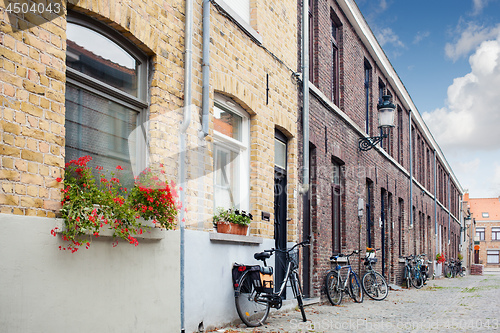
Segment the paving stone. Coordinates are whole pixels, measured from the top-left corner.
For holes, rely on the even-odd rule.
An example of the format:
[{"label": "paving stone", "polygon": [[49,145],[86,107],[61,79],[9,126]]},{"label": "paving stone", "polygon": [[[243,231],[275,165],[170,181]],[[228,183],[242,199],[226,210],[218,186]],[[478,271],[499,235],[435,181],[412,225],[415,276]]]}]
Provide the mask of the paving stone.
[{"label": "paving stone", "polygon": [[294,311],[283,313],[273,313],[268,317],[266,325],[256,328],[247,328],[242,325],[232,327],[218,328],[216,332],[340,332],[473,332],[490,332],[500,330],[500,325],[498,315],[500,311],[500,272],[486,272],[481,276],[468,276],[460,278],[448,279],[443,278],[429,281],[426,286],[419,290],[413,288],[390,291],[388,297],[382,301],[374,301],[365,296],[364,302],[359,304],[352,302],[348,295],[339,306],[332,306],[328,303],[306,307],[307,322],[302,322],[300,312]]}]

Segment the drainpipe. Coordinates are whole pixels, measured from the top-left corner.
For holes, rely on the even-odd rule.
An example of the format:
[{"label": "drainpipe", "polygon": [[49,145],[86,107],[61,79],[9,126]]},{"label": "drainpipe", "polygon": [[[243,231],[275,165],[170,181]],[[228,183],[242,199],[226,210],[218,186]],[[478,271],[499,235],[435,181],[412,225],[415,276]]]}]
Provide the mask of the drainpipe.
[{"label": "drainpipe", "polygon": [[435,228],[435,232],[436,242],[435,240],[436,246],[436,253],[437,255],[438,247],[438,241],[439,243],[438,236],[438,230],[437,211],[437,197],[438,193],[437,188],[437,165],[436,150],[434,150],[434,208]]},{"label": "drainpipe", "polygon": [[185,196],[187,189],[185,163],[186,165],[186,133],[191,120],[191,112],[192,74],[192,42],[193,8],[193,0],[186,0],[185,11],[185,58],[184,93],[184,116],[183,121],[180,126],[180,143],[179,166],[179,182],[182,189],[180,192],[180,200],[182,207],[179,214],[180,224],[180,309],[181,333],[185,333],[185,315],[184,311],[185,307],[185,235]]},{"label": "drainpipe", "polygon": [[[437,197],[438,193],[437,186],[437,162],[436,151],[434,148],[434,208],[435,230],[435,253],[433,253],[433,258],[435,258],[435,257],[439,250],[438,226],[437,215]],[[433,269],[434,267],[433,275],[435,275],[437,268],[437,262],[433,259]]]},{"label": "drainpipe", "polygon": [[447,197],[448,204],[447,202],[448,210],[448,236],[447,234],[448,240],[448,245],[450,245],[451,237],[451,174],[449,175],[448,176],[447,186],[448,190],[448,199]]},{"label": "drainpipe", "polygon": [[412,225],[414,229],[415,227],[413,224],[413,150],[412,139],[413,141],[412,134],[412,110],[410,110],[409,113],[409,136],[410,168],[410,186],[409,190],[410,200],[410,208],[409,206],[410,212],[409,216],[410,218],[410,225]]},{"label": "drainpipe", "polygon": [[210,66],[209,62],[210,60],[210,0],[203,0],[203,42],[202,46],[203,50],[202,67],[202,130],[200,133],[200,138],[204,138],[208,135],[209,127],[209,94]]},{"label": "drainpipe", "polygon": [[308,0],[303,0],[302,25],[302,53],[303,57],[302,62],[303,92],[303,184],[301,190],[302,194],[307,195],[309,188],[309,37],[309,11]]}]

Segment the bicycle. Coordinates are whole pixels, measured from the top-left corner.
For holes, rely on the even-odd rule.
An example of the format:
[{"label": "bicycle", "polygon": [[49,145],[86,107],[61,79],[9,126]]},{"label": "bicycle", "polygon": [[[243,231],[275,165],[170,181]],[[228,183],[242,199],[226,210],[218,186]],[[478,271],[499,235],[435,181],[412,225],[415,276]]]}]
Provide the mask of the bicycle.
[{"label": "bicycle", "polygon": [[[355,302],[360,303],[363,301],[363,291],[357,276],[352,269],[349,258],[354,254],[358,254],[360,250],[354,250],[351,254],[347,255],[343,254],[333,254],[329,260],[335,263],[335,268],[327,272],[325,279],[325,287],[327,296],[332,305],[338,305],[342,302],[343,293],[348,293]],[[342,266],[338,264],[338,259],[344,256],[347,260],[347,265]],[[347,269],[347,274],[344,281],[342,278],[340,272],[343,269]]]},{"label": "bicycle", "polygon": [[[307,320],[304,308],[302,291],[300,286],[298,272],[298,248],[310,245],[310,238],[293,246],[292,248],[283,250],[274,248],[254,254],[254,259],[263,261],[264,266],[256,265],[250,266],[237,264],[233,265],[233,286],[235,290],[235,302],[238,315],[245,324],[250,327],[256,327],[262,325],[267,318],[271,307],[278,309],[282,307],[282,295],[289,280],[294,296],[297,300],[304,323]],[[285,277],[277,292],[272,291],[274,287],[273,280],[273,267],[267,266],[266,259],[269,259],[274,252],[279,252],[285,254],[286,264],[286,270]]]},{"label": "bicycle", "polygon": [[372,264],[377,263],[377,258],[375,258],[375,254],[376,250],[372,248],[367,248],[366,258],[365,256],[364,260],[364,264],[367,270],[362,279],[362,286],[365,293],[371,298],[378,301],[384,300],[387,296],[389,290],[387,282],[384,277],[373,269]]},{"label": "bicycle", "polygon": [[418,260],[420,263],[421,270],[420,268],[420,270],[423,282],[423,285],[426,285],[426,283],[429,277],[429,266],[427,266],[433,262],[430,261],[425,259],[426,254],[424,253],[425,254],[421,254],[418,256]]},{"label": "bicycle", "polygon": [[443,266],[444,268],[444,276],[448,278],[452,278],[456,276],[456,273],[455,264],[454,260],[450,258]]},{"label": "bicycle", "polygon": [[409,289],[412,284],[415,288],[420,289],[423,285],[423,280],[420,271],[420,269],[417,270],[411,263],[415,260],[415,256],[414,255],[411,255],[407,256],[402,256],[399,258],[404,258],[405,260],[404,275],[404,279],[406,282],[407,289],[408,287]]}]

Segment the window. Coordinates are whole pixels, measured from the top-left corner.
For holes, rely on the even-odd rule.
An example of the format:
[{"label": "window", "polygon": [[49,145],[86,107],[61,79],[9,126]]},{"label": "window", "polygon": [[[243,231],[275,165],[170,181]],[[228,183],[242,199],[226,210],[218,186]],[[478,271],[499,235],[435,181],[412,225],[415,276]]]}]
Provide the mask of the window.
[{"label": "window", "polygon": [[105,169],[114,170],[118,164],[123,167],[121,178],[127,186],[132,186],[134,171],[137,175],[146,165],[146,149],[140,145],[142,131],[133,131],[146,120],[147,100],[147,57],[121,35],[98,22],[91,20],[84,16],[69,13],[67,28],[67,55],[66,59],[67,71],[66,96],[66,117],[65,121],[66,135],[66,162],[87,155],[92,156],[94,162]]},{"label": "window", "polygon": [[330,25],[331,29],[331,39],[332,61],[332,76],[331,99],[334,104],[339,105],[339,53],[340,31],[338,23],[337,25],[338,20],[334,13],[332,9],[330,17],[331,21]]},{"label": "window", "polygon": [[[382,102],[383,98],[382,98],[385,93],[385,87],[384,83],[379,81],[379,92],[378,103]],[[389,140],[382,140],[380,143],[380,147],[386,149],[387,151],[386,147],[388,142],[387,141]],[[381,137],[384,133],[384,132],[383,128],[379,128],[379,134]],[[378,127],[378,122],[377,125]]]},{"label": "window", "polygon": [[500,250],[487,250],[487,263],[490,264],[498,264],[500,263],[499,259],[500,255]]},{"label": "window", "polygon": [[485,228],[478,228],[480,227],[476,228],[476,237],[480,238],[478,239],[481,240],[485,240]]},{"label": "window", "polygon": [[374,236],[374,219],[373,215],[374,213],[372,208],[374,207],[373,203],[374,199],[373,186],[373,182],[369,179],[367,179],[366,184],[366,234],[367,240],[366,247],[373,247],[375,243]]},{"label": "window", "polygon": [[400,198],[399,197],[398,204],[399,202],[398,217],[398,227],[399,237],[398,241],[399,245],[399,256],[402,256],[404,252],[403,249],[403,240],[404,242],[403,234],[403,229],[404,231],[403,224],[404,204],[404,200]]},{"label": "window", "polygon": [[485,218],[489,218],[489,213],[487,212],[482,212],[482,217]]},{"label": "window", "polygon": [[403,114],[402,110],[398,105],[397,109],[398,115],[397,132],[398,152],[398,160],[399,164],[403,165],[403,163],[404,149],[405,145],[403,141]]},{"label": "window", "polygon": [[238,15],[241,19],[247,23],[250,23],[250,1],[248,0],[224,0],[224,3],[232,9],[236,15]]},{"label": "window", "polygon": [[216,95],[214,110],[214,185],[215,189],[214,198],[214,209],[220,207],[228,209],[233,207],[248,211],[249,207],[249,118],[245,111],[229,98],[218,95]]},{"label": "window", "polygon": [[370,93],[371,71],[372,69],[370,65],[367,60],[365,60],[364,65],[364,77],[365,99],[365,132],[369,135],[371,135],[370,126],[371,121],[370,112]]},{"label": "window", "polygon": [[332,160],[332,251],[339,253],[341,252],[341,165]]},{"label": "window", "polygon": [[311,0],[309,0],[309,4],[308,8],[309,12],[309,63],[309,80],[310,82],[314,82],[314,69],[315,64],[314,49],[314,41],[315,37],[314,32],[314,5],[315,1]]},{"label": "window", "polygon": [[492,227],[492,240],[500,240],[500,227]]}]

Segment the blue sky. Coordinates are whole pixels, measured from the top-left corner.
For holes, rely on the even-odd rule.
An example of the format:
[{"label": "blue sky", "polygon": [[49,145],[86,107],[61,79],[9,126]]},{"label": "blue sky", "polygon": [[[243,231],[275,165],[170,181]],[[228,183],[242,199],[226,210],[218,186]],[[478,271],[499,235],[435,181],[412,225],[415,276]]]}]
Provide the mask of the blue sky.
[{"label": "blue sky", "polygon": [[436,1],[372,0],[356,0],[357,4],[434,136],[464,189],[468,190],[471,197],[500,197],[500,0],[440,0]]}]

